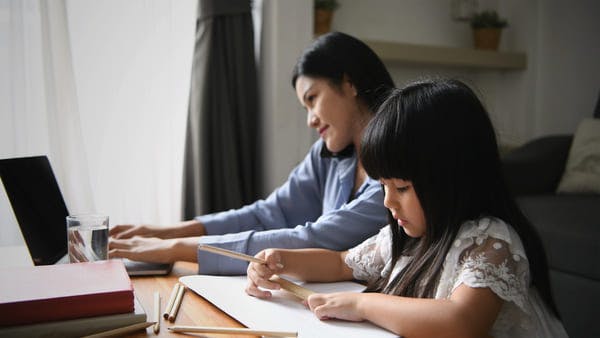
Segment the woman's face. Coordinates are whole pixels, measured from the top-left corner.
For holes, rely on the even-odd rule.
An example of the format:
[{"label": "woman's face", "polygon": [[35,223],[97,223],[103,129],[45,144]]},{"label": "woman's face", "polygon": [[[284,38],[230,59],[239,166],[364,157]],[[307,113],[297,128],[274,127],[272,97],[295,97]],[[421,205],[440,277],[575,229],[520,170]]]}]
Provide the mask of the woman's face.
[{"label": "woman's face", "polygon": [[296,81],[296,93],[301,105],[307,109],[307,125],[317,131],[325,143],[328,150],[334,153],[341,151],[351,144],[359,146],[362,132],[370,117],[368,110],[358,101],[356,89],[350,81],[344,80],[339,88],[331,84],[328,79],[303,76],[299,76]]},{"label": "woman's face", "polygon": [[384,204],[390,211],[393,217],[409,237],[418,238],[425,234],[426,226],[425,217],[420,202],[414,189],[411,181],[407,181],[400,179],[382,179],[381,182],[383,184],[385,193]]}]

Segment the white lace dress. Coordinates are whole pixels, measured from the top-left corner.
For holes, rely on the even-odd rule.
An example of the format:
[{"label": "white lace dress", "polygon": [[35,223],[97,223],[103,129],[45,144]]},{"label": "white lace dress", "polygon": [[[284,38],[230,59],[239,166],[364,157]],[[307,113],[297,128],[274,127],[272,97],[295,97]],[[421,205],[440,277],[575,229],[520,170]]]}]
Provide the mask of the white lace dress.
[{"label": "white lace dress", "polygon": [[[486,217],[475,221],[470,221],[463,224],[445,260],[444,265],[435,295],[436,299],[449,298],[453,291],[462,284],[476,288],[487,287],[505,301],[490,333],[495,338],[505,337],[568,337],[561,323],[551,313],[535,289],[529,286],[530,279],[528,261],[521,241],[514,229],[499,219]],[[351,268],[356,279],[368,281],[392,273],[394,277],[409,261],[411,257],[401,256],[395,267],[391,267],[391,231],[388,225],[377,234],[350,250],[344,262]]]}]

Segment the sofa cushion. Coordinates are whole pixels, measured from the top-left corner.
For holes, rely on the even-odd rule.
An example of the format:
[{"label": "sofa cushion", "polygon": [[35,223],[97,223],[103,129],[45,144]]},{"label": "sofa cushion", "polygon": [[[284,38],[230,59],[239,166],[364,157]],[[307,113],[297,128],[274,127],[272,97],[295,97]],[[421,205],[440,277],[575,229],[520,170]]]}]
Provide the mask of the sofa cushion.
[{"label": "sofa cushion", "polygon": [[594,195],[531,195],[529,196],[521,196],[517,200],[522,210],[532,223],[540,235],[546,251],[550,268],[583,276],[600,281],[600,260],[596,257],[600,251],[600,196]]},{"label": "sofa cushion", "polygon": [[505,155],[502,160],[505,178],[510,190],[515,196],[537,194],[554,193],[563,173],[571,144],[573,138],[572,135],[554,135],[541,137],[530,141]]},{"label": "sofa cushion", "polygon": [[564,326],[570,338],[579,338],[600,337],[600,327],[597,323],[598,317],[598,299],[600,299],[600,281],[580,277],[575,275],[554,270],[550,270],[550,277],[553,296]]},{"label": "sofa cushion", "polygon": [[582,121],[579,126],[575,134],[570,150],[564,173],[557,190],[558,193],[593,193],[600,194],[600,119],[589,118]]}]

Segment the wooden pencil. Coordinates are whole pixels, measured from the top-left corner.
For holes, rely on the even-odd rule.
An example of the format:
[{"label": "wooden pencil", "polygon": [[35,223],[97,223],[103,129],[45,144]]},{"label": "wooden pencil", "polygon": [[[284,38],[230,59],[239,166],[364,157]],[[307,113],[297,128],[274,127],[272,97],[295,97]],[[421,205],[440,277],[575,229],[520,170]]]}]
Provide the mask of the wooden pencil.
[{"label": "wooden pencil", "polygon": [[237,252],[221,248],[203,244],[198,245],[198,249],[205,251],[210,252],[221,255],[230,257],[231,258],[239,259],[260,264],[265,264],[265,261],[256,257]]},{"label": "wooden pencil", "polygon": [[156,322],[153,326],[153,332],[157,335],[160,330],[160,321],[161,317],[160,310],[160,295],[159,291],[155,291],[154,294],[154,319]]},{"label": "wooden pencil", "polygon": [[309,289],[303,287],[299,285],[277,275],[273,275],[269,280],[273,282],[278,283],[281,287],[294,295],[300,299],[307,300],[309,296],[315,292]]},{"label": "wooden pencil", "polygon": [[163,318],[168,320],[169,314],[172,308],[176,298],[178,290],[179,290],[179,283],[175,283],[168,302],[163,314]]},{"label": "wooden pencil", "polygon": [[[237,259],[243,260],[260,264],[265,264],[266,262],[262,259],[241,253],[221,248],[210,246],[211,245],[200,244],[197,249],[210,252],[217,254],[226,256]],[[306,300],[314,291],[303,287],[295,283],[277,275],[273,275],[270,280],[277,283],[284,289],[301,299]]]},{"label": "wooden pencil", "polygon": [[126,334],[134,332],[148,327],[155,324],[154,322],[141,322],[143,323],[138,323],[127,326],[98,333],[82,337],[85,338],[95,338],[113,336],[122,336]]},{"label": "wooden pencil", "polygon": [[244,328],[234,328],[214,327],[192,326],[172,326],[167,329],[173,332],[178,332],[182,333],[186,332],[193,333],[203,333],[226,334],[255,335],[256,336],[281,337],[296,337],[298,336],[297,332],[271,331],[273,330],[260,330]]},{"label": "wooden pencil", "polygon": [[178,283],[179,287],[176,297],[171,310],[169,313],[168,319],[170,322],[174,322],[178,312],[180,306],[182,301],[183,295],[185,291],[185,286],[182,286],[184,285]]}]

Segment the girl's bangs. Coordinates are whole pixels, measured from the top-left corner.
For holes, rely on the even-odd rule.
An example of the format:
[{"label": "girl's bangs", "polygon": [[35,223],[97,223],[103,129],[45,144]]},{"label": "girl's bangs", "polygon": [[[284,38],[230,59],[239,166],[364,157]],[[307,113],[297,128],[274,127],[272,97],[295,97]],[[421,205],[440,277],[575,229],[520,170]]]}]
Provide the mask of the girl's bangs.
[{"label": "girl's bangs", "polygon": [[391,95],[382,105],[365,130],[361,144],[360,155],[363,166],[369,176],[374,179],[401,178],[401,179],[410,180],[414,177],[414,169],[411,164],[415,162],[410,150],[410,136],[405,127],[406,120],[404,114],[405,109],[402,105],[398,95],[398,90],[394,90]]}]

